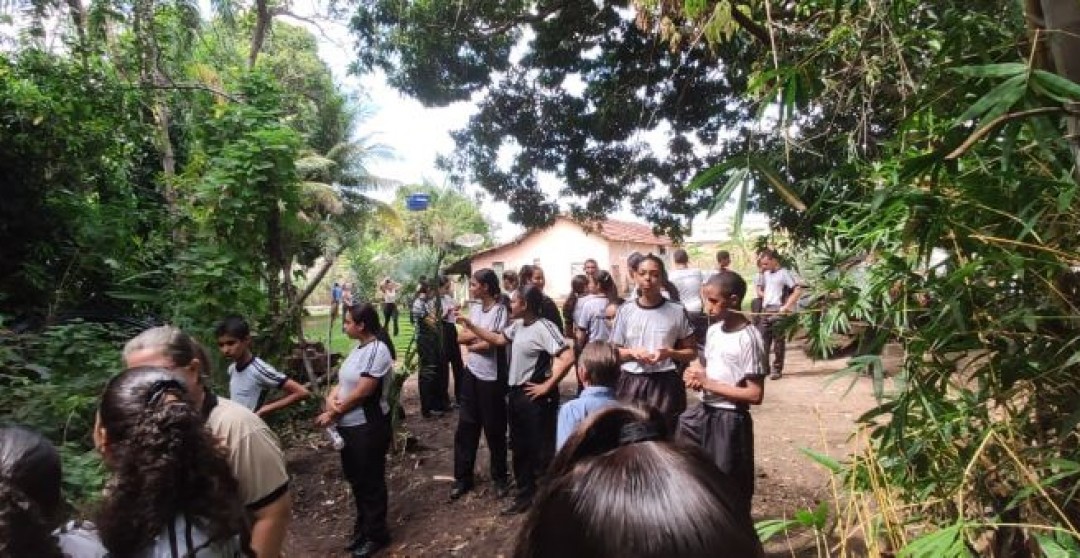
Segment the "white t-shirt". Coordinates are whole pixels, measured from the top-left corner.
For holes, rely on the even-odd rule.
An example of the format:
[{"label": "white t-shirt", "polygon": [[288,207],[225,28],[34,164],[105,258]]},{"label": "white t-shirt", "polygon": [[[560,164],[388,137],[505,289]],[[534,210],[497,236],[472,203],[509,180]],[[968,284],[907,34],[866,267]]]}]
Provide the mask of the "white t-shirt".
[{"label": "white t-shirt", "polygon": [[[737,332],[727,332],[723,330],[723,321],[709,327],[707,333],[704,354],[706,366],[706,375],[710,380],[722,382],[735,387],[748,378],[765,376],[767,372],[764,346],[759,329],[748,324]],[[737,405],[721,396],[705,390],[701,398],[705,404],[718,408],[735,409]]]},{"label": "white t-shirt", "polygon": [[[387,397],[390,384],[390,374],[393,363],[388,347],[381,341],[374,339],[354,348],[340,367],[339,376],[338,398],[343,399],[355,390],[362,377],[371,377],[379,381],[380,385],[377,390],[378,404],[381,412],[384,416],[390,412]],[[363,404],[344,414],[338,421],[338,426],[357,426],[366,424],[375,417],[367,417]]]},{"label": "white t-shirt", "polygon": [[61,552],[69,558],[104,558],[109,554],[101,542],[92,524],[87,523],[77,526],[74,522],[70,522],[54,533],[57,537]]},{"label": "white t-shirt", "polygon": [[134,558],[243,558],[239,538],[235,536],[227,540],[211,543],[208,539],[203,526],[198,520],[190,521],[182,515],[178,515],[171,524],[167,525],[155,539],[151,546],[136,554]]},{"label": "white t-shirt", "polygon": [[679,293],[680,302],[688,312],[693,312],[697,313],[702,311],[702,302],[700,294],[704,278],[702,271],[698,269],[680,269],[676,268],[669,271],[668,275],[671,282],[676,286]]},{"label": "white t-shirt", "polygon": [[508,375],[508,386],[521,386],[531,379],[535,373],[540,372],[546,377],[551,374],[551,358],[566,350],[568,346],[558,326],[549,320],[540,318],[526,326],[523,319],[515,319],[501,332],[513,344]]},{"label": "white t-shirt", "polygon": [[228,373],[230,380],[230,394],[229,399],[244,406],[253,411],[257,410],[264,402],[267,389],[280,389],[289,378],[258,357],[254,357],[249,363],[242,368],[238,368],[236,363],[229,364]]},{"label": "white t-shirt", "polygon": [[382,291],[384,303],[396,303],[397,295],[397,291],[396,287],[383,287]]},{"label": "white t-shirt", "polygon": [[763,275],[764,289],[763,304],[765,307],[774,306],[782,306],[785,302],[783,295],[785,288],[793,288],[799,284],[793,272],[785,268],[781,268],[775,271],[766,271]]},{"label": "white t-shirt", "polygon": [[[493,301],[492,306],[485,311],[481,302],[475,302],[470,305],[469,319],[479,327],[486,330],[495,332],[502,331],[508,324],[508,313],[505,307],[497,301]],[[470,372],[480,380],[493,381],[497,380],[497,349],[493,347],[484,352],[469,351],[466,361],[466,365]]]},{"label": "white t-shirt", "polygon": [[604,318],[609,301],[606,296],[590,295],[579,301],[575,311],[575,327],[588,333],[588,341],[605,341],[609,339],[611,333],[607,323]]},{"label": "white t-shirt", "polygon": [[453,324],[455,320],[452,312],[457,309],[458,305],[455,299],[450,294],[444,294],[441,298],[441,309],[443,321]]},{"label": "white t-shirt", "polygon": [[[674,348],[677,342],[693,336],[693,328],[685,309],[681,304],[663,298],[659,305],[650,308],[642,307],[637,299],[621,305],[616,316],[610,340],[616,345],[627,348],[637,348],[641,347],[653,350],[661,348]],[[638,374],[672,371],[676,368],[675,362],[668,358],[651,365],[631,361],[621,364],[622,370],[627,373]]]}]

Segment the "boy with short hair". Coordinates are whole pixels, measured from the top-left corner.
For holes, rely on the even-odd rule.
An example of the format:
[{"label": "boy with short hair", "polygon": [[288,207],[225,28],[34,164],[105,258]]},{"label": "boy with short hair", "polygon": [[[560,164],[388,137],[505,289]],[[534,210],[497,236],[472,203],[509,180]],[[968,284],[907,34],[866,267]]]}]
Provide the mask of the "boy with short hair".
[{"label": "boy with short hair", "polygon": [[585,387],[577,398],[566,403],[560,408],[557,424],[556,451],[561,449],[576,427],[592,413],[617,402],[615,395],[615,387],[620,374],[618,351],[616,346],[605,341],[591,341],[584,347],[578,361],[577,369],[580,381]]},{"label": "boy with short hair", "polygon": [[[215,329],[218,347],[226,358],[231,361],[228,370],[230,381],[230,399],[246,407],[262,417],[310,396],[309,390],[302,385],[279,372],[260,358],[253,356],[251,349],[252,339],[249,326],[242,316],[234,315],[225,318]],[[280,389],[286,392],[285,396],[265,404],[265,398],[267,389]]]},{"label": "boy with short hair", "polygon": [[678,430],[681,437],[701,447],[724,473],[728,474],[742,490],[741,499],[745,513],[749,515],[754,486],[754,458],[753,425],[748,406],[762,404],[767,367],[761,334],[739,310],[747,289],[746,282],[737,273],[726,271],[711,277],[702,290],[706,312],[715,323],[708,329],[703,357],[704,366],[699,362],[692,363],[684,373],[684,382],[688,388],[702,391],[702,402],[681,415]]}]

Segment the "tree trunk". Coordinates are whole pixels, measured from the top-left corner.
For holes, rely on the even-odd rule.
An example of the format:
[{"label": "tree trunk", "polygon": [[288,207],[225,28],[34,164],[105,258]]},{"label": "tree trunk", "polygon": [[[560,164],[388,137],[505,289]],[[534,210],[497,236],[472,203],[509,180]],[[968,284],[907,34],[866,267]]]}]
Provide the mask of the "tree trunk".
[{"label": "tree trunk", "polygon": [[[1080,0],[1041,0],[1041,14],[1029,14],[1029,18],[1036,22],[1041,21],[1048,45],[1050,57],[1054,72],[1076,83],[1080,83]],[[1069,105],[1070,115],[1066,118],[1067,130],[1071,147],[1074,157],[1074,175],[1080,181],[1080,113],[1080,103],[1074,102]]]},{"label": "tree trunk", "polygon": [[248,68],[250,69],[254,67],[268,31],[271,25],[272,15],[267,4],[267,0],[256,0],[255,4],[256,10],[256,20],[250,44],[248,62]]}]

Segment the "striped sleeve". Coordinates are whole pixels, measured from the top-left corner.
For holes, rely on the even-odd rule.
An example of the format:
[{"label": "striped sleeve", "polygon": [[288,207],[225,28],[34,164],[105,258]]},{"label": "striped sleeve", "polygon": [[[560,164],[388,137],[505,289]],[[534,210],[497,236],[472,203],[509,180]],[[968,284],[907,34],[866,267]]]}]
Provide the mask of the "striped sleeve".
[{"label": "striped sleeve", "polygon": [[747,333],[743,338],[743,343],[741,343],[741,349],[743,365],[743,377],[762,377],[768,374],[768,362],[766,358],[763,340],[760,333],[756,327],[750,326],[746,326],[743,331]]},{"label": "striped sleeve", "polygon": [[549,320],[544,318],[537,320],[542,327],[544,334],[541,342],[545,351],[554,356],[558,355],[564,350],[568,348],[566,341],[557,325]]},{"label": "striped sleeve", "polygon": [[251,376],[257,384],[263,387],[270,388],[280,388],[287,382],[288,377],[278,371],[272,366],[257,357],[252,362],[250,366]]},{"label": "striped sleeve", "polygon": [[376,346],[369,352],[361,362],[360,373],[361,377],[381,378],[387,375],[392,368],[393,362],[388,348],[382,341],[374,341]]}]

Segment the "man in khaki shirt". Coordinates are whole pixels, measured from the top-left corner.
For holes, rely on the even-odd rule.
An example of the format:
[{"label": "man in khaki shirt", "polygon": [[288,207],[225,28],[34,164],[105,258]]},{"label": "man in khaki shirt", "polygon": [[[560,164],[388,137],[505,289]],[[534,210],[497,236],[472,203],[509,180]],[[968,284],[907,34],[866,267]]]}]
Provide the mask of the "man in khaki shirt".
[{"label": "man in khaki shirt", "polygon": [[125,367],[156,366],[171,370],[186,384],[191,402],[200,409],[209,429],[227,451],[227,458],[239,485],[241,498],[252,517],[251,546],[259,558],[277,558],[281,556],[291,510],[291,498],[284,456],[277,438],[262,419],[246,408],[227,399],[217,397],[204,385],[203,378],[207,373],[208,359],[203,348],[188,335],[170,325],[146,330],[128,342],[124,347],[123,356]]}]

